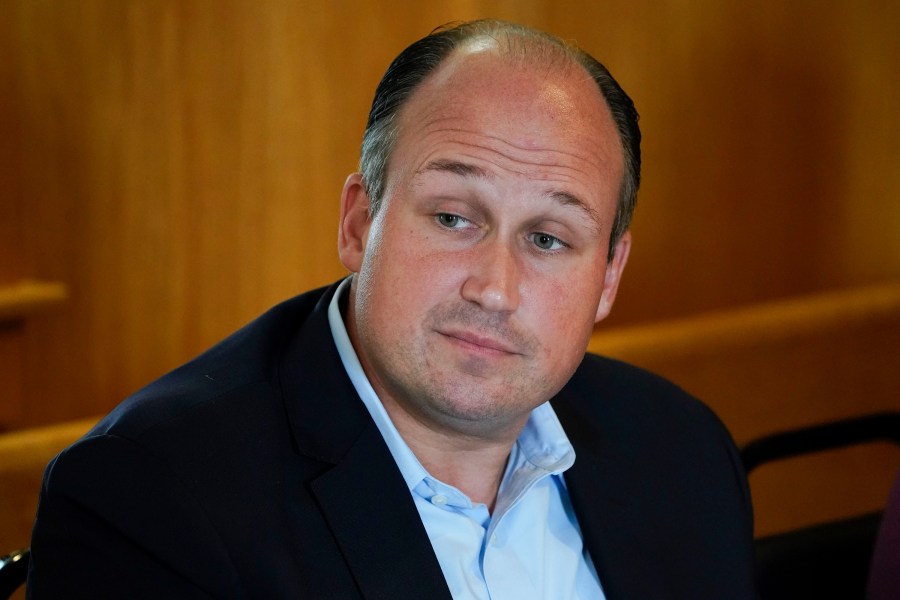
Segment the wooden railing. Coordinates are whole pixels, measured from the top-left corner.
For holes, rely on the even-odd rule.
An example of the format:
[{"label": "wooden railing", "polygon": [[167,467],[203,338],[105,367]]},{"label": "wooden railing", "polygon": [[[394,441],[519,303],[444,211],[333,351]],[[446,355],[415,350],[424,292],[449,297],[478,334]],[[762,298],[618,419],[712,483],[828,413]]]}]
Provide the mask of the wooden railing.
[{"label": "wooden railing", "polygon": [[46,282],[26,280],[15,284],[0,286],[0,322],[4,322],[21,319],[52,306],[62,303],[67,298],[67,290],[64,284],[56,282]]},{"label": "wooden railing", "polygon": [[0,529],[2,533],[0,555],[18,548],[28,547],[44,469],[49,461],[58,453],[88,431],[99,418],[92,418],[72,422],[0,434],[0,503]]},{"label": "wooden railing", "polygon": [[62,304],[67,298],[67,287],[60,283],[26,280],[13,284],[0,285],[0,432],[20,427],[26,410],[28,401],[25,391],[25,373],[26,321],[36,314]]},{"label": "wooden railing", "polygon": [[[867,287],[815,295],[664,322],[605,330],[599,329],[592,339],[589,350],[631,362],[668,377],[709,404],[720,415],[740,445],[774,432],[889,410],[900,410],[900,281]],[[761,467],[751,478],[759,533],[769,533],[881,507],[894,473],[900,466],[900,451],[887,443],[825,453]]]}]

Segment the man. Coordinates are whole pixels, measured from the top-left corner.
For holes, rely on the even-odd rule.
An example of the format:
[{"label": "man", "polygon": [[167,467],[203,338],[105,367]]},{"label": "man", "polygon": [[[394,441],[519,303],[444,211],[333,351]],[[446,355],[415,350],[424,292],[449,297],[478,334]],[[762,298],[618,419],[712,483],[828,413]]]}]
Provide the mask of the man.
[{"label": "man", "polygon": [[667,382],[631,367],[584,353],[593,328],[611,309],[631,244],[627,230],[639,178],[639,133],[632,103],[600,63],[549,35],[489,20],[441,30],[410,46],[392,64],[378,88],[363,143],[361,172],[348,177],[341,198],[339,254],[351,278],[283,303],[195,360],[136,393],[48,467],[34,532],[29,590],[33,597],[493,598],[738,599],[752,597],[752,519],[745,479],[730,437],[709,410]]}]

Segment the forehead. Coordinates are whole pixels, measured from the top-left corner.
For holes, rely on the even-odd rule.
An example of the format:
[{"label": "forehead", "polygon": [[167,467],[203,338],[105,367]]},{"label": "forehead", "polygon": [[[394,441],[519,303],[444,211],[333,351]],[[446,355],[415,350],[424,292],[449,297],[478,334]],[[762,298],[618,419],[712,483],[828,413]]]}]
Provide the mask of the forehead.
[{"label": "forehead", "polygon": [[520,58],[509,58],[490,46],[471,45],[455,52],[419,86],[399,115],[398,137],[390,171],[415,172],[431,160],[449,158],[442,153],[472,154],[498,167],[537,177],[561,178],[573,184],[590,189],[592,194],[617,197],[624,165],[620,138],[608,107],[593,79],[579,64],[557,58],[526,63]]}]

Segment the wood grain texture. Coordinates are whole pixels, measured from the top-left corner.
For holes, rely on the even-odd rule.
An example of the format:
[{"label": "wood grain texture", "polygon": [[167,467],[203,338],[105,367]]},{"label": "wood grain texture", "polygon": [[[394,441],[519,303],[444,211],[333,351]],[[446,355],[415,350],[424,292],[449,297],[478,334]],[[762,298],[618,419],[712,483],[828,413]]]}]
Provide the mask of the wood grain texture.
[{"label": "wood grain texture", "polygon": [[627,3],[580,3],[576,11],[560,3],[551,18],[552,27],[586,42],[597,55],[607,57],[637,101],[645,134],[645,177],[634,226],[635,245],[612,322],[620,323],[682,315],[897,277],[900,265],[900,212],[895,165],[900,157],[899,122],[891,108],[900,98],[900,81],[893,66],[900,53],[900,6],[887,1],[842,2],[691,2],[639,0]]},{"label": "wood grain texture", "polygon": [[67,295],[66,287],[62,284],[54,282],[44,282],[28,280],[24,280],[14,284],[6,285],[0,285],[0,323],[15,320],[20,320],[64,302]]}]

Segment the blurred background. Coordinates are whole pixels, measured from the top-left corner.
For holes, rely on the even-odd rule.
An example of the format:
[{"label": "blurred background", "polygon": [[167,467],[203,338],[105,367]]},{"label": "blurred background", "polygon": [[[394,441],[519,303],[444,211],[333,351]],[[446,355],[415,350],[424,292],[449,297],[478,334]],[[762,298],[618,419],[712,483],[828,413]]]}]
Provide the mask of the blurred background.
[{"label": "blurred background", "polygon": [[[644,177],[633,228],[634,248],[613,315],[597,331],[601,350],[604,332],[645,332],[655,324],[690,324],[711,315],[747,316],[745,309],[831,294],[862,304],[873,289],[893,319],[873,327],[880,353],[853,331],[817,338],[816,346],[845,348],[831,363],[807,365],[826,389],[836,385],[827,379],[853,362],[878,392],[821,397],[818,391],[796,402],[777,380],[752,390],[776,355],[758,350],[747,378],[726,377],[750,398],[692,383],[696,364],[666,373],[716,408],[740,442],[781,426],[895,406],[900,337],[896,281],[900,280],[900,4],[892,1],[568,0],[447,1],[348,0],[318,1],[184,0],[0,0],[0,429],[7,431],[103,414],[131,392],[201,351],[278,301],[345,275],[336,255],[337,204],[344,179],[354,169],[371,95],[384,69],[400,50],[441,23],[488,16],[513,20],[574,40],[606,64],[637,103],[644,137]],[[831,325],[841,322],[842,308],[825,303]],[[804,352],[787,346],[777,360]],[[802,317],[806,305],[788,305]]]}]

